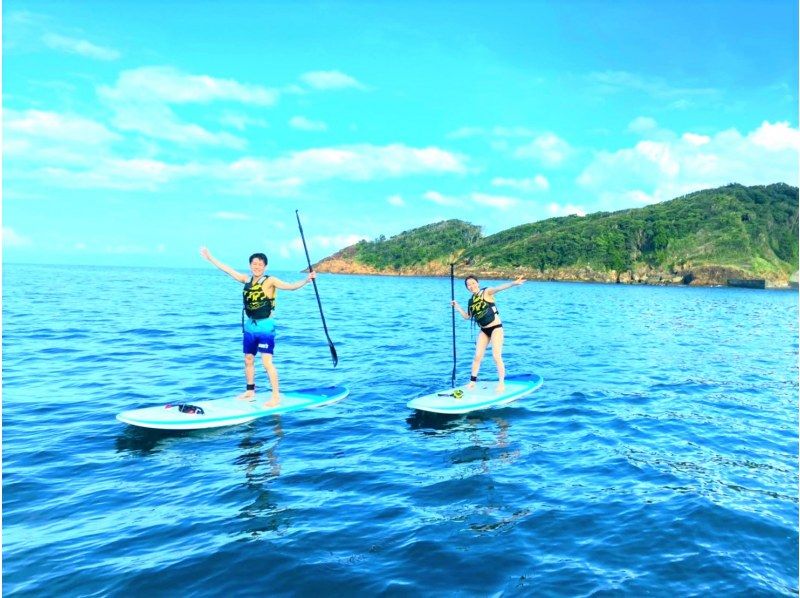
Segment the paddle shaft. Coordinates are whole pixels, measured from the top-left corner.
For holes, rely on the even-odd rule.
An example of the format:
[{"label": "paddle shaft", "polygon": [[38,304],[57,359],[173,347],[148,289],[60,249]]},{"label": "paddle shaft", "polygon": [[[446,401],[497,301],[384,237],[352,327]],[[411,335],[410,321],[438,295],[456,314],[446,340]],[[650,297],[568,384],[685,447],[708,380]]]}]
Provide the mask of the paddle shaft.
[{"label": "paddle shaft", "polygon": [[[453,368],[451,378],[451,386],[455,387],[456,369],[456,362],[457,358],[456,351],[456,340],[455,317],[455,306],[451,303],[452,336],[453,358]],[[450,267],[451,295],[451,301],[455,301],[454,292],[454,264],[451,262]]]},{"label": "paddle shaft", "polygon": [[[327,327],[318,290],[315,279],[312,279],[313,286],[320,314],[324,330],[329,346],[334,367],[338,364],[338,358],[335,347],[330,337]],[[307,261],[309,273],[313,272],[301,222],[299,216],[299,211],[296,209],[296,217]]]}]

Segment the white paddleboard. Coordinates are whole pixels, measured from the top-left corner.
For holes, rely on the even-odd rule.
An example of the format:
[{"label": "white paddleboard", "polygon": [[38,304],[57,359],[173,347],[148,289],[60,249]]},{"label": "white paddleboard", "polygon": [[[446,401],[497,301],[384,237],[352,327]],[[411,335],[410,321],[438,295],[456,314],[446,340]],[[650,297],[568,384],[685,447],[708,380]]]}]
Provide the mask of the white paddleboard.
[{"label": "white paddleboard", "polygon": [[269,393],[257,395],[252,399],[247,400],[234,397],[221,399],[192,401],[125,411],[116,416],[117,420],[131,425],[148,428],[171,430],[189,430],[220,427],[245,423],[261,417],[328,405],[345,398],[350,394],[346,387],[332,386],[321,388],[312,388],[282,393],[278,406],[268,408],[263,406],[272,397]]},{"label": "white paddleboard", "polygon": [[477,382],[475,386],[471,389],[466,385],[451,389],[444,390],[413,399],[407,403],[407,407],[418,410],[446,414],[460,414],[505,405],[528,395],[542,386],[543,382],[542,377],[536,374],[512,376],[505,378],[505,387],[503,392],[498,393],[496,389],[498,382],[494,381]]}]

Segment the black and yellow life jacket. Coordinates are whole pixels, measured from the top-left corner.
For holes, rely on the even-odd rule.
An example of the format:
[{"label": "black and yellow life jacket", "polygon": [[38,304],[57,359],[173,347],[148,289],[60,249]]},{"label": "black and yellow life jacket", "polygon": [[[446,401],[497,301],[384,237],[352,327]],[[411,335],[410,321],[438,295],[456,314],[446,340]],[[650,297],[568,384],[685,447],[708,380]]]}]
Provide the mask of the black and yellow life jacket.
[{"label": "black and yellow life jacket", "polygon": [[479,326],[483,327],[487,326],[495,319],[495,315],[499,313],[494,302],[485,301],[484,295],[485,289],[481,289],[478,293],[473,294],[468,303],[468,308],[467,312],[471,317]]},{"label": "black and yellow life jacket", "polygon": [[243,293],[243,302],[245,314],[251,319],[258,320],[270,317],[275,308],[275,297],[271,298],[267,296],[262,287],[262,283],[268,279],[268,276],[262,276],[258,281],[254,281],[252,277],[244,286]]}]

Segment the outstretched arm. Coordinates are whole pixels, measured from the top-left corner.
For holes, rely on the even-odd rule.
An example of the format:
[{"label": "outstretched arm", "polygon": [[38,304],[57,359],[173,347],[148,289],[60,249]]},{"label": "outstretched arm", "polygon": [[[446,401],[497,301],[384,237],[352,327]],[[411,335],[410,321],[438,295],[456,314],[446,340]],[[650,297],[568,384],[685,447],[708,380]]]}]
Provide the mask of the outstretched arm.
[{"label": "outstretched arm", "polygon": [[232,268],[220,262],[212,256],[209,250],[205,247],[201,247],[200,252],[201,256],[215,266],[239,282],[246,283],[250,278],[246,275],[238,272]]},{"label": "outstretched arm", "polygon": [[294,283],[287,283],[275,277],[270,277],[265,283],[269,283],[277,289],[286,290],[296,290],[304,286],[316,278],[316,272],[311,271],[306,279],[298,281]]},{"label": "outstretched arm", "polygon": [[525,278],[520,276],[515,279],[515,281],[494,287],[486,289],[485,294],[491,296],[497,293],[522,284],[525,282]]}]

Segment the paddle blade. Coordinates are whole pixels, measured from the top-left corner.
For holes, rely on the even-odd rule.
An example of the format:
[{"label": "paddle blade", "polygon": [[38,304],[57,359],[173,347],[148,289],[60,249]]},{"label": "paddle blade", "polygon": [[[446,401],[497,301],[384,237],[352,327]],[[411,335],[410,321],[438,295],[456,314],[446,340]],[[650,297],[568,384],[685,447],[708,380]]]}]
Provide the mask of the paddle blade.
[{"label": "paddle blade", "polygon": [[332,342],[329,341],[329,346],[333,363],[333,367],[336,367],[338,363],[338,356],[335,348]]}]

